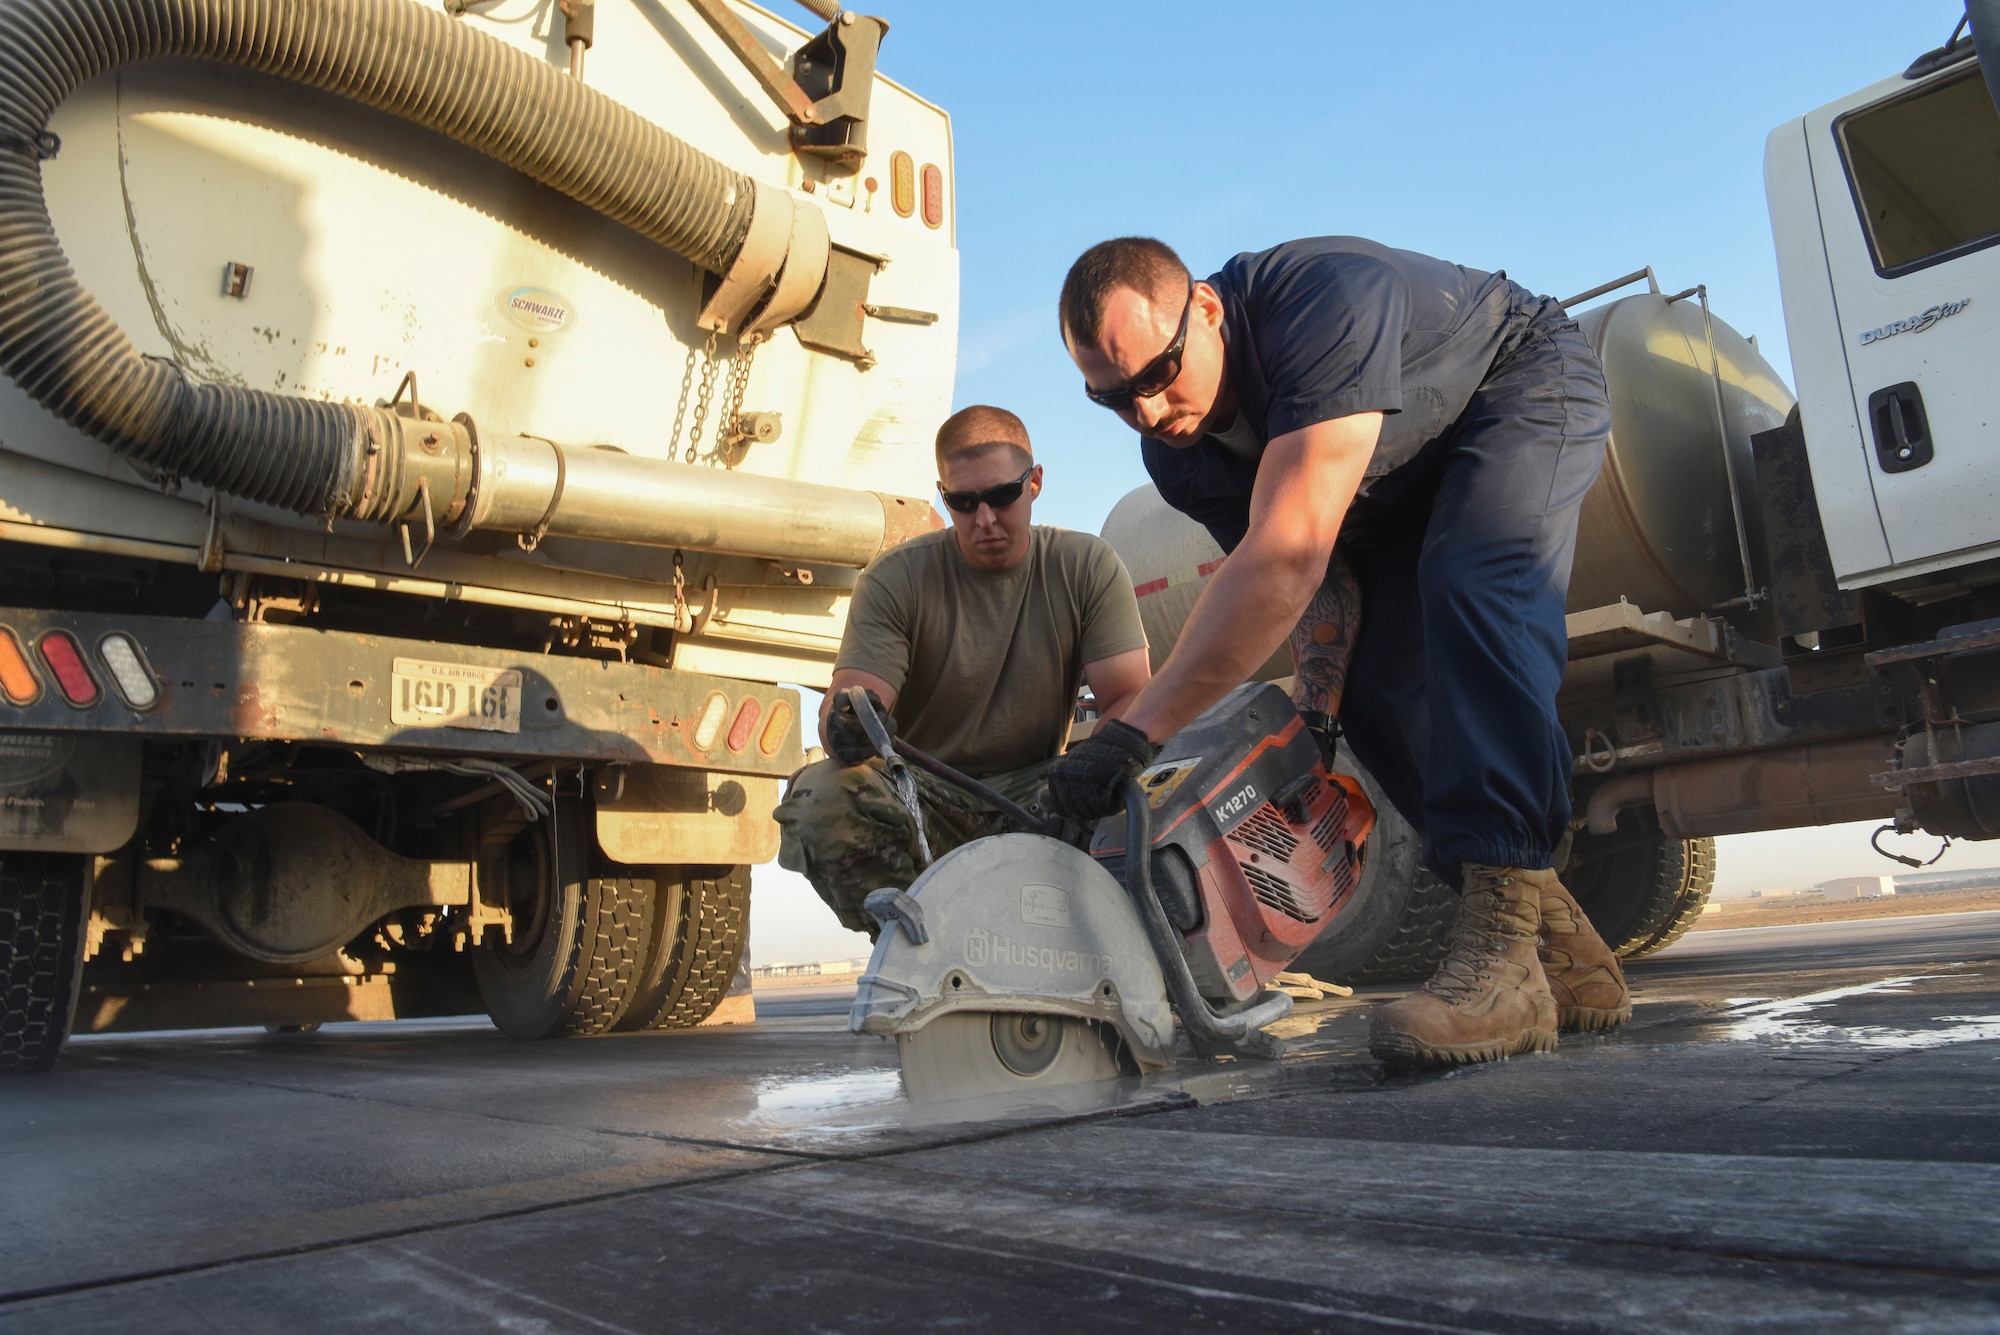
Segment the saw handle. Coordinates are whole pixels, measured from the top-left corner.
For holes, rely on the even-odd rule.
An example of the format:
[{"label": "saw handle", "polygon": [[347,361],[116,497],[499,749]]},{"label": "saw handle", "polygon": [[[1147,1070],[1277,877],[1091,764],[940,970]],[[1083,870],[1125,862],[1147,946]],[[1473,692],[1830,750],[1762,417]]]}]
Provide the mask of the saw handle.
[{"label": "saw handle", "polygon": [[1136,904],[1172,1000],[1197,1050],[1206,1055],[1219,1050],[1241,1052],[1259,1045],[1259,1030],[1291,1013],[1294,998],[1282,992],[1267,992],[1263,998],[1226,1014],[1217,1012],[1200,993],[1180,944],[1178,933],[1167,918],[1151,880],[1151,806],[1146,792],[1136,779],[1127,779],[1123,790],[1127,815],[1127,834],[1125,864],[1126,888]]},{"label": "saw handle", "polygon": [[862,687],[849,687],[844,694],[852,705],[857,717],[886,764],[894,769],[906,761],[962,789],[1017,822],[1028,832],[1048,834],[1052,825],[988,785],[961,772],[898,738],[890,737]]},{"label": "saw handle", "polygon": [[898,765],[892,737],[874,708],[865,687],[854,686],[846,689],[842,694],[853,710],[864,731],[882,759],[893,769]]}]

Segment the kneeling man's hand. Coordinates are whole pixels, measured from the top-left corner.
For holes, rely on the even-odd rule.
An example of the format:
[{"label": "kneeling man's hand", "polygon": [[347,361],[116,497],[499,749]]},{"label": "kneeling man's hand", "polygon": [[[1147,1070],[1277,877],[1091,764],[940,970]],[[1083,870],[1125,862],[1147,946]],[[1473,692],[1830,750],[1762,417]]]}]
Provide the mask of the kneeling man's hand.
[{"label": "kneeling man's hand", "polygon": [[1055,813],[1079,823],[1089,823],[1124,810],[1123,785],[1153,762],[1160,750],[1141,731],[1120,720],[1109,720],[1055,761],[1047,772],[1046,779]]},{"label": "kneeling man's hand", "polygon": [[[836,696],[828,714],[826,732],[827,749],[842,765],[851,766],[862,764],[878,755],[875,745],[868,735],[851,702],[844,692]],[[875,691],[871,689],[866,691],[867,698],[887,733],[893,738],[897,727],[896,721]]]}]

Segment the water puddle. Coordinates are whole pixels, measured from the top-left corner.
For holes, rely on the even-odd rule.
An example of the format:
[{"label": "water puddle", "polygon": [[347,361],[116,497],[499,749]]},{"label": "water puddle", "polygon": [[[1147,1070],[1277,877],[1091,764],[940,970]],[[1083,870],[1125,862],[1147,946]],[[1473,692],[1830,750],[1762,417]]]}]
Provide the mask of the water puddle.
[{"label": "water puddle", "polygon": [[1972,1042],[2000,1040],[2000,1015],[1945,1015],[1930,1017],[1930,1022],[1942,1028],[1913,1028],[1876,1025],[1842,1025],[1831,1023],[1821,1012],[1841,1001],[1870,994],[1907,993],[1913,984],[1947,975],[1929,974],[1891,978],[1779,1000],[1755,998],[1732,999],[1718,1026],[1719,1036],[1728,1040],[1871,1050],[1922,1050]]},{"label": "water puddle", "polygon": [[818,1136],[862,1134],[900,1126],[907,1110],[897,1069],[848,1070],[824,1075],[776,1078],[759,1082],[754,1091],[756,1106],[747,1120],[760,1127],[785,1134]]}]

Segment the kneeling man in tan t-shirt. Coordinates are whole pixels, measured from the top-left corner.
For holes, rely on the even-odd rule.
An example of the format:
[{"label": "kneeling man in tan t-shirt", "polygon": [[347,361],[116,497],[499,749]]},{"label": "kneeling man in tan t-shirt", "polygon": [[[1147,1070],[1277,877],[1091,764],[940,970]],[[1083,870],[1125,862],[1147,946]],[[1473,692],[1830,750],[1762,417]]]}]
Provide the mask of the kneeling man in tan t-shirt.
[{"label": "kneeling man in tan t-shirt", "polygon": [[[1150,677],[1146,640],[1129,576],[1111,547],[1094,535],[1031,525],[1030,512],[1043,481],[1024,424],[1004,409],[975,405],[948,418],[936,436],[939,488],[950,512],[952,528],[903,543],[881,556],[858,580],[820,726],[829,757],[796,773],[775,815],[783,830],[780,864],[805,874],[845,927],[875,935],[878,927],[861,908],[866,895],[883,886],[907,887],[918,874],[914,822],[839,693],[855,685],[873,692],[893,730],[911,744],[1025,805],[1067,740],[1080,684],[1089,684],[1103,718],[1117,718]],[[931,855],[1012,827],[1006,818],[953,786],[913,768]]]}]

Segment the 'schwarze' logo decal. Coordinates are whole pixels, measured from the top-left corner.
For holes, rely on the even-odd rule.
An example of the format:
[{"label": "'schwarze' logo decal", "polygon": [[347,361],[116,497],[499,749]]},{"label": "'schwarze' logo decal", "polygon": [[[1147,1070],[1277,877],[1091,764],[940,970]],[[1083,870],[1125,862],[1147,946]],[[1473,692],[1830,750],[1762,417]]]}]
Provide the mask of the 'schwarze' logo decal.
[{"label": "'schwarze' logo decal", "polygon": [[534,287],[521,287],[506,293],[502,303],[507,316],[523,328],[539,333],[552,333],[564,329],[573,319],[574,309],[567,299],[551,291]]},{"label": "'schwarze' logo decal", "polygon": [[1894,321],[1877,329],[1865,331],[1860,335],[1860,344],[1864,346],[1904,333],[1923,332],[1942,320],[1962,311],[1970,302],[1970,297],[1931,306],[1920,314],[1906,319]]}]

